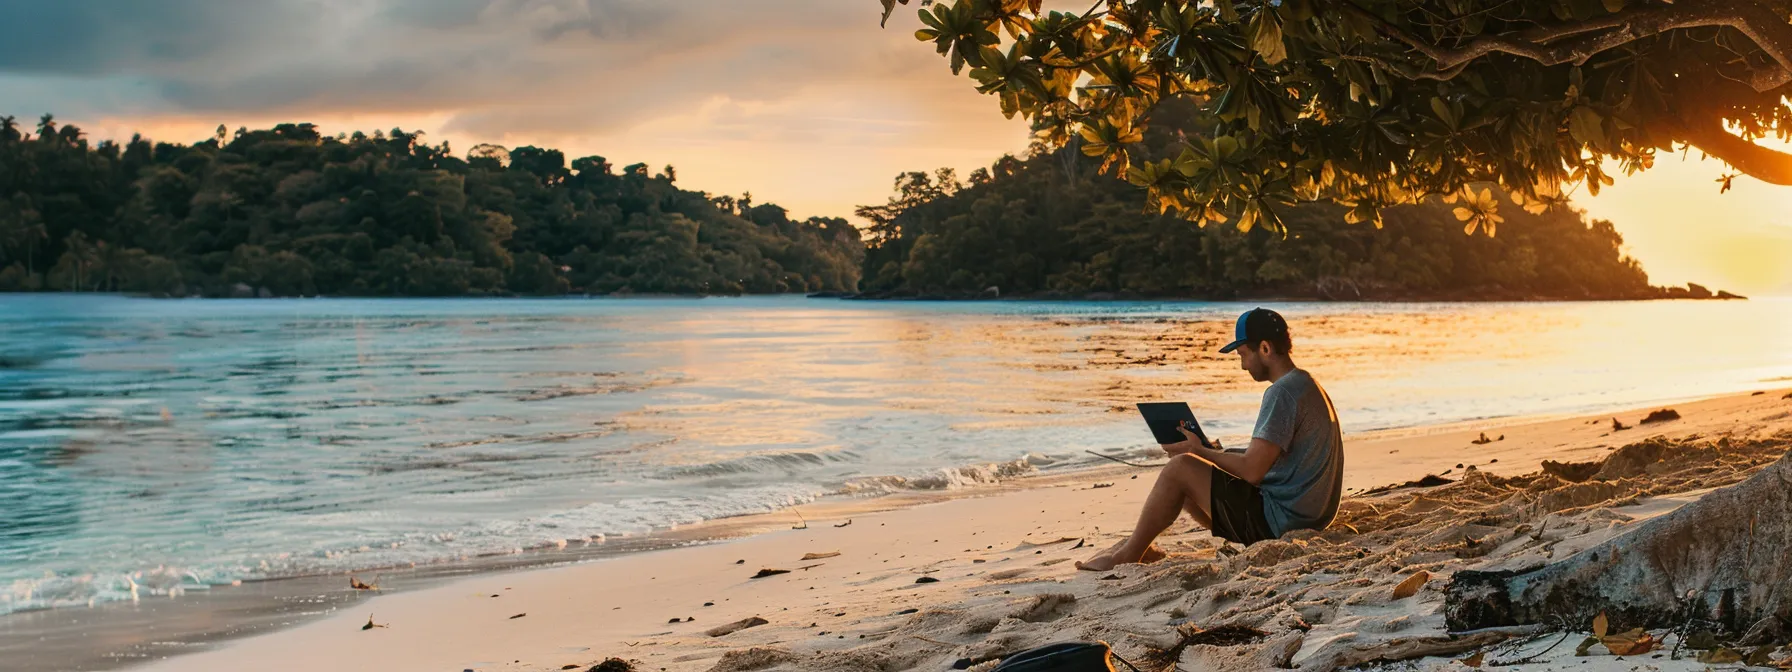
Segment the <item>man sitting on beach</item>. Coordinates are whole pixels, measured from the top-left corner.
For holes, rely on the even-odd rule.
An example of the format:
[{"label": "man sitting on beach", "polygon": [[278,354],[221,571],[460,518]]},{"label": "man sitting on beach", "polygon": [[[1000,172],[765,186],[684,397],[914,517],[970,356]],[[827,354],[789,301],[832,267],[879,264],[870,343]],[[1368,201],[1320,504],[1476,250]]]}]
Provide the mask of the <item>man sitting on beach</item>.
[{"label": "man sitting on beach", "polygon": [[1323,529],[1334,519],[1339,506],[1343,466],[1341,431],[1335,410],[1322,386],[1291,360],[1292,340],[1285,320],[1274,311],[1258,308],[1244,313],[1237,322],[1235,340],[1219,352],[1238,352],[1242,368],[1256,381],[1272,383],[1264,394],[1251,444],[1243,453],[1224,451],[1217,440],[1209,449],[1190,430],[1181,428],[1185,441],[1162,446],[1171,457],[1148,496],[1133,533],[1125,540],[1077,566],[1081,570],[1106,571],[1119,564],[1154,562],[1165,555],[1152,542],[1185,511],[1217,537],[1247,545],[1299,529]]}]

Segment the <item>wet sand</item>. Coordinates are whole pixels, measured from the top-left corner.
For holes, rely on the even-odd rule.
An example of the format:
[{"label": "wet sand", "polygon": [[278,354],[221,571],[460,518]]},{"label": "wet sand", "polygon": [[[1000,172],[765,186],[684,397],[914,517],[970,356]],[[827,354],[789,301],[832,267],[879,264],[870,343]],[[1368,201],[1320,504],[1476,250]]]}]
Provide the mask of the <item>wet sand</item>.
[{"label": "wet sand", "polygon": [[[1122,537],[1156,472],[1120,467],[996,488],[985,496],[932,503],[874,500],[875,506],[920,505],[869,514],[851,500],[803,510],[807,529],[792,529],[794,514],[728,521],[732,533],[777,529],[735,541],[632,554],[562,567],[479,575],[416,590],[388,592],[332,606],[308,623],[215,646],[146,663],[145,670],[559,670],[620,656],[645,670],[848,669],[940,669],[1064,639],[1103,639],[1125,656],[1155,661],[1173,652],[1187,670],[1224,660],[1239,670],[1281,655],[1320,666],[1351,647],[1442,630],[1441,578],[1456,569],[1559,558],[1616,534],[1709,488],[1731,483],[1792,447],[1792,401],[1780,390],[1673,405],[1682,419],[1638,426],[1651,407],[1615,414],[1631,430],[1613,431],[1610,416],[1461,424],[1348,438],[1346,485],[1353,493],[1434,473],[1459,481],[1442,487],[1347,497],[1338,526],[1244,549],[1222,546],[1184,519],[1161,541],[1172,557],[1154,565],[1126,565],[1110,573],[1077,572],[1072,563]],[[1627,482],[1633,490],[1573,494],[1531,475],[1543,460],[1598,461],[1627,445],[1655,437],[1687,447],[1688,461]],[[1263,635],[1243,642],[1187,644],[1181,633],[1222,624],[1246,625]],[[1423,568],[1434,577],[1413,598],[1390,599],[1393,586]],[[756,618],[766,622],[716,637],[709,630]],[[1513,492],[1547,504],[1507,511]],[[1465,555],[1456,551],[1472,536],[1491,547]],[[1558,650],[1531,663],[1559,665]],[[790,571],[755,579],[763,568]],[[1533,540],[1538,526],[1554,532]],[[1473,444],[1484,431],[1493,442]]]}]

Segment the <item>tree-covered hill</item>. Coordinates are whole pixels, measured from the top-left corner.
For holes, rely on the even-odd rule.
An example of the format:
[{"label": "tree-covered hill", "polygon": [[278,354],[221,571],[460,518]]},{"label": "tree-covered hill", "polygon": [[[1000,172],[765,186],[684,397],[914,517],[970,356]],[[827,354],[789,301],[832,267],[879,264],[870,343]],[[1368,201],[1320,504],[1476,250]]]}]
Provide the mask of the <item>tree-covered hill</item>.
[{"label": "tree-covered hill", "polygon": [[[1436,201],[1387,209],[1381,230],[1370,224],[1345,224],[1342,205],[1314,204],[1284,208],[1288,238],[1262,227],[1243,233],[1229,222],[1202,227],[1175,216],[1145,214],[1147,193],[1133,185],[1098,173],[1099,160],[1086,157],[1076,142],[1052,152],[1036,146],[1030,159],[1006,157],[961,183],[950,170],[899,175],[895,195],[887,205],[860,208],[859,214],[871,221],[862,287],[867,296],[1065,295],[1116,294],[1210,298],[1281,296],[1341,299],[1618,299],[1697,295],[1705,290],[1651,288],[1640,264],[1622,253],[1622,238],[1608,221],[1587,221],[1581,212],[1558,205],[1530,213],[1507,202],[1494,236],[1465,234],[1454,204]],[[1166,103],[1136,151],[1150,158],[1175,155],[1183,134],[1196,135],[1192,105]],[[1504,199],[1497,187],[1475,194]]]},{"label": "tree-covered hill", "polygon": [[679,189],[671,166],[656,174],[643,163],[616,169],[601,156],[567,159],[552,148],[477,146],[463,159],[402,130],[328,138],[309,124],[285,124],[266,130],[228,132],[190,146],[144,140],[91,144],[75,126],[59,126],[46,114],[33,132],[6,116],[0,123],[0,291],[120,291],[162,295],[396,295],[429,296],[590,293],[728,294],[852,290],[858,282],[863,253],[859,231],[843,219],[790,220],[782,207]]}]

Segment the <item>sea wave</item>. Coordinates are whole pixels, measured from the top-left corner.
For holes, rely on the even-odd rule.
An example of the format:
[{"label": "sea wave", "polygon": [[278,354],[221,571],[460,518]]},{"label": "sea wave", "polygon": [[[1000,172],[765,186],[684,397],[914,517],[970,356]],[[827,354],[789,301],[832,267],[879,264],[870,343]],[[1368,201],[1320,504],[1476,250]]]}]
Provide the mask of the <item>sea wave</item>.
[{"label": "sea wave", "polygon": [[1057,463],[1055,459],[1044,456],[1030,454],[1012,461],[936,469],[915,476],[882,476],[852,479],[837,490],[834,494],[851,495],[888,494],[901,491],[941,491],[991,485],[1032,474],[1044,466]]},{"label": "sea wave", "polygon": [[855,456],[847,454],[794,451],[755,455],[703,464],[674,466],[662,470],[650,478],[672,480],[760,474],[797,474],[808,468],[835,462],[851,462]]},{"label": "sea wave", "polygon": [[[556,512],[514,520],[499,520],[448,530],[365,538],[360,543],[321,545],[306,550],[250,554],[182,567],[157,565],[126,572],[79,571],[16,579],[0,595],[0,614],[50,608],[89,606],[105,602],[174,596],[240,582],[346,572],[370,572],[472,560],[478,558],[603,544],[618,538],[646,536],[714,520],[783,511],[831,496],[865,497],[907,491],[945,491],[988,486],[1031,475],[1062,460],[1048,456],[1031,454],[1015,460],[927,470],[912,474],[865,477],[835,485],[790,483],[740,484],[706,493],[700,490],[677,495],[633,497],[611,502],[596,502]],[[796,452],[758,456],[664,471],[661,477],[696,478],[746,474],[800,473],[804,466],[853,459],[849,454]]]}]

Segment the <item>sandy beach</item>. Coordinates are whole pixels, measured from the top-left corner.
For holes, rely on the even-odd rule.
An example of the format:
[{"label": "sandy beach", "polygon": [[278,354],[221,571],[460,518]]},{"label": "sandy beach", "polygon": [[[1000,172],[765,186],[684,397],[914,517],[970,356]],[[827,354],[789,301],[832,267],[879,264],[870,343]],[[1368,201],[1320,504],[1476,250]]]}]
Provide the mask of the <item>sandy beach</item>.
[{"label": "sandy beach", "polygon": [[[1302,532],[1244,549],[1219,543],[1184,519],[1160,541],[1171,557],[1153,565],[1125,565],[1109,573],[1078,572],[1072,563],[1124,536],[1155,471],[1117,467],[979,496],[877,513],[855,510],[852,502],[806,509],[806,529],[782,529],[732,541],[637,554],[572,566],[480,576],[429,589],[380,595],[297,627],[143,665],[138,670],[583,670],[617,657],[643,670],[865,670],[987,668],[1001,655],[1054,641],[1101,639],[1130,661],[1185,669],[1326,668],[1355,663],[1378,643],[1443,634],[1441,580],[1456,569],[1517,566],[1570,555],[1715,488],[1736,482],[1792,447],[1792,393],[1774,390],[1673,405],[1680,419],[1638,425],[1655,407],[1593,417],[1471,423],[1350,437],[1346,455],[1399,455],[1346,471],[1347,496],[1339,521],[1323,533]],[[1538,656],[1557,636],[1515,639],[1503,633],[1457,655],[1409,661],[1420,668],[1453,666],[1471,650],[1526,663],[1511,670],[1586,663],[1633,669],[1617,657],[1573,658],[1573,641]],[[1543,461],[1600,462],[1637,444],[1665,446],[1658,461],[1594,489],[1535,474]],[[729,521],[733,530],[791,528],[794,515]],[[1448,485],[1359,494],[1429,474],[1453,480]],[[1704,669],[1688,654],[1634,663],[1650,669]],[[1394,587],[1421,570],[1431,577],[1414,596],[1394,600]]]}]

